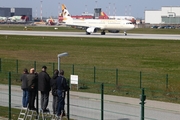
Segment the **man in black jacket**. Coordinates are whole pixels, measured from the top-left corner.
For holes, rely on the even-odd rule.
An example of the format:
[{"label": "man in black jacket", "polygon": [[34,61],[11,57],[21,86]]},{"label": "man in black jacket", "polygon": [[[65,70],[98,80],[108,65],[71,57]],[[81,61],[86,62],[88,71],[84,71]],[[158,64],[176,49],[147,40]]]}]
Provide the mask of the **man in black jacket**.
[{"label": "man in black jacket", "polygon": [[57,88],[57,80],[59,73],[59,72],[56,68],[54,71],[54,74],[50,81],[51,87],[53,98],[52,106],[53,112],[53,114],[56,114],[57,110],[58,101]]},{"label": "man in black jacket", "polygon": [[43,65],[42,70],[38,75],[38,90],[41,91],[41,108],[43,111],[44,112],[48,112],[47,108],[49,100],[49,93],[51,89],[50,86],[50,77],[47,72],[46,73],[47,68],[48,67],[44,66]]},{"label": "man in black jacket", "polygon": [[34,107],[35,99],[37,91],[38,76],[35,72],[35,69],[33,68],[30,69],[30,74],[27,75],[28,85],[29,99],[29,104],[28,108],[31,110],[36,110],[35,105]]},{"label": "man in black jacket", "polygon": [[64,76],[64,71],[62,70],[60,70],[60,75],[57,79],[57,83],[58,95],[58,101],[57,116],[61,118],[65,115],[64,109],[65,103],[66,90],[67,92],[69,89],[69,85],[68,87],[66,79]]},{"label": "man in black jacket", "polygon": [[27,78],[28,70],[26,68],[23,70],[23,74],[22,74],[20,79],[22,83],[21,88],[23,91],[22,103],[23,107],[27,107],[28,103],[28,98],[29,100],[28,95],[29,97],[28,92],[28,83]]}]

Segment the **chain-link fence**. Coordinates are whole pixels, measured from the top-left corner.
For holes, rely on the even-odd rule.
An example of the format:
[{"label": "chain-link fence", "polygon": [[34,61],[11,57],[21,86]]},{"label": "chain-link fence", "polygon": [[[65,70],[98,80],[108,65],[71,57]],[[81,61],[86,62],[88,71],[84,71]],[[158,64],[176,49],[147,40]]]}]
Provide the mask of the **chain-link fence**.
[{"label": "chain-link fence", "polygon": [[[165,111],[166,119],[168,120],[168,116],[174,115],[174,119],[179,116],[180,110],[179,102],[180,103],[179,85],[175,83],[178,81],[179,75],[173,74],[167,74],[149,73],[141,71],[135,71],[115,69],[107,69],[94,67],[90,67],[78,65],[73,65],[61,64],[61,68],[65,70],[65,77],[69,80],[71,74],[78,75],[79,80],[78,85],[71,85],[71,89],[70,93],[67,98],[68,104],[67,108],[69,107],[68,113],[70,118],[74,119],[83,120],[116,120],[120,119],[135,120],[139,120],[142,116],[142,111],[139,97],[142,93],[140,88],[145,88],[145,93],[147,100],[155,100],[160,101],[171,102],[169,103],[154,103],[151,101],[147,101],[147,104],[145,104],[145,119],[151,119],[160,118],[159,114]],[[17,119],[21,107],[22,101],[22,92],[20,86],[21,85],[20,76],[24,68],[29,68],[33,67],[39,72],[44,64],[48,67],[48,72],[51,76],[55,68],[56,70],[57,63],[49,63],[33,61],[25,61],[5,59],[0,59],[0,83],[5,85],[0,85],[0,108],[1,106],[0,116],[13,119]],[[49,108],[51,109],[52,100],[52,96],[50,94]],[[168,111],[174,111],[170,115],[166,113]],[[173,116],[169,118],[173,120]],[[168,108],[164,107],[168,105]],[[155,110],[152,108],[156,108]]]}]

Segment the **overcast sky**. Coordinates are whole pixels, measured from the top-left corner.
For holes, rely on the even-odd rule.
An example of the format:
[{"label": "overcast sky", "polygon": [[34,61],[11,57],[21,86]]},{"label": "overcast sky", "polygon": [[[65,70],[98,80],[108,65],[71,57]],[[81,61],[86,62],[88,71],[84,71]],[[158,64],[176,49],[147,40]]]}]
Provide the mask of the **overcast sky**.
[{"label": "overcast sky", "polygon": [[41,1],[42,1],[42,8],[43,16],[49,17],[50,16],[57,16],[59,11],[59,4],[60,4],[64,3],[68,9],[71,15],[79,15],[86,11],[86,12],[93,13],[94,13],[94,9],[95,7],[102,8],[102,12],[103,11],[109,15],[118,15],[120,16],[125,15],[132,16],[140,18],[144,18],[144,10],[160,10],[162,6],[180,6],[180,0],[5,0],[0,0],[0,7],[24,7],[33,8],[33,16],[36,17],[40,17],[41,3]]}]

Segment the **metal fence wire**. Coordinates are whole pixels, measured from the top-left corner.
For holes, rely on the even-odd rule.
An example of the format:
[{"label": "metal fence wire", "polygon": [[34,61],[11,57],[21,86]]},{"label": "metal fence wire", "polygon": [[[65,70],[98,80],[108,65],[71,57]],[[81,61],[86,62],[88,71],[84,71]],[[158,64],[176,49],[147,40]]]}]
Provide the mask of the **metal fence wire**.
[{"label": "metal fence wire", "polygon": [[[142,113],[142,105],[140,94],[142,97],[142,87],[145,91],[146,99],[150,100],[165,101],[163,102],[177,103],[168,105],[171,106],[176,106],[173,111],[177,114],[175,116],[180,113],[180,107],[176,109],[176,108],[180,102],[180,88],[178,84],[174,84],[180,76],[176,74],[165,74],[151,73],[140,71],[130,71],[117,69],[108,69],[104,68],[90,67],[78,65],[61,64],[61,68],[65,71],[65,76],[70,82],[70,75],[78,75],[78,85],[71,85],[71,89],[66,99],[66,107],[67,113],[71,119],[86,120],[107,120],[130,119],[134,120],[145,119],[154,119],[158,116],[158,112],[149,112],[152,108],[153,104],[148,106],[152,101],[145,103],[145,110],[148,109],[147,114]],[[17,119],[19,114],[22,102],[22,94],[20,76],[24,68],[29,68],[33,67],[40,72],[42,66],[45,65],[48,67],[48,72],[51,77],[53,73],[53,70],[56,69],[57,63],[50,63],[34,61],[29,61],[6,59],[0,59],[0,109],[0,116],[11,119]],[[50,93],[50,98],[48,106],[52,113],[52,96]],[[164,104],[159,104],[160,108],[159,109],[164,107]],[[128,101],[134,101],[131,103]]]}]

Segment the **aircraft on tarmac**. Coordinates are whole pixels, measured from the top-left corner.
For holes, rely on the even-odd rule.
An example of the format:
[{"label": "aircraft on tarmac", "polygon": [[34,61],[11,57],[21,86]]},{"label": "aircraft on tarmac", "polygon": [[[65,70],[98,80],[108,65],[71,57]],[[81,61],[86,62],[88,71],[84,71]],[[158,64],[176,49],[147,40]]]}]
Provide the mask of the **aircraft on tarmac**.
[{"label": "aircraft on tarmac", "polygon": [[100,17],[99,15],[99,19],[111,19],[124,20],[128,20],[132,22],[134,24],[136,24],[136,18],[132,16],[109,16],[104,12],[102,10]]},{"label": "aircraft on tarmac", "polygon": [[124,35],[127,35],[126,31],[129,30],[133,29],[135,28],[134,24],[131,23],[133,22],[126,20],[110,19],[73,19],[70,15],[64,4],[62,4],[62,11],[61,16],[63,17],[63,21],[66,25],[73,26],[80,26],[85,28],[86,30],[86,34],[89,35],[92,33],[94,33],[98,31],[99,30],[101,30],[101,35],[105,35],[106,32],[105,31],[116,33],[117,33],[121,30],[124,31]]},{"label": "aircraft on tarmac", "polygon": [[46,24],[49,25],[56,25],[57,23],[57,21],[51,17],[48,19],[46,19]]}]

